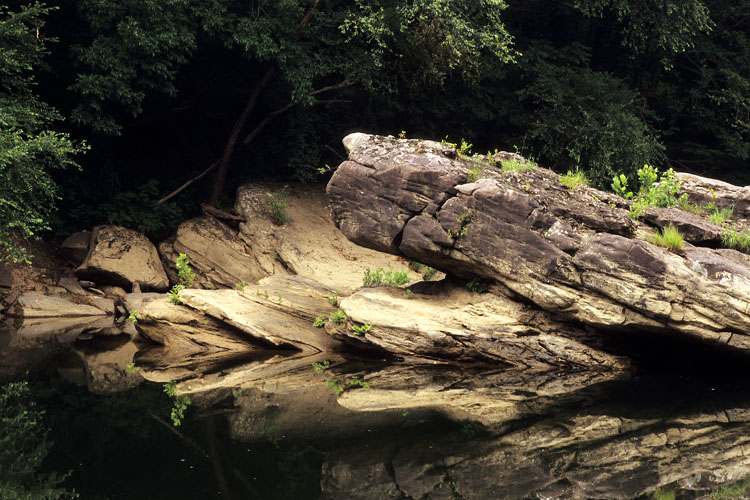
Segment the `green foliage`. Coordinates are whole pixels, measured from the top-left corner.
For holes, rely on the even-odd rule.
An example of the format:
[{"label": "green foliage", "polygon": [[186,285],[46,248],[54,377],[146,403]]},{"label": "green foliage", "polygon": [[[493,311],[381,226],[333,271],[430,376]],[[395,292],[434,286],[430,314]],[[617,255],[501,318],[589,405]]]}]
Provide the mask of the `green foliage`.
[{"label": "green foliage", "polygon": [[466,179],[466,183],[472,183],[478,180],[479,176],[479,170],[478,168],[474,168],[472,169],[468,169],[467,172]]},{"label": "green foliage", "polygon": [[566,174],[560,176],[559,180],[561,184],[571,190],[574,190],[577,186],[581,185],[588,186],[589,184],[588,179],[583,171],[577,170],[573,171],[569,170]]},{"label": "green foliage", "polygon": [[411,281],[408,276],[408,270],[398,271],[391,270],[385,271],[382,268],[372,271],[367,267],[363,279],[363,286],[373,286],[384,285],[398,287],[407,284]]},{"label": "green foliage", "polygon": [[344,388],[340,381],[335,379],[331,379],[326,381],[326,385],[328,390],[330,390],[336,394],[337,395],[339,395],[342,391],[343,393]]},{"label": "green foliage", "polygon": [[364,323],[363,325],[359,326],[354,325],[351,327],[354,335],[360,336],[366,333],[371,331],[371,325]]},{"label": "green foliage", "polygon": [[313,326],[317,328],[321,328],[325,327],[326,323],[326,319],[325,316],[320,315],[315,318],[315,319],[313,323]]},{"label": "green foliage", "polygon": [[567,169],[585,171],[593,186],[601,189],[606,186],[617,170],[625,170],[626,175],[632,175],[639,164],[663,160],[663,148],[658,142],[656,132],[644,118],[649,112],[638,93],[628,88],[624,81],[607,72],[590,69],[590,48],[574,41],[561,48],[541,41],[529,47],[519,61],[519,69],[528,84],[516,92],[520,100],[528,109],[528,123],[525,137],[528,147],[548,163]]},{"label": "green foliage", "polygon": [[676,227],[672,225],[668,225],[660,231],[656,230],[651,242],[655,244],[666,248],[672,251],[676,251],[681,249],[683,245],[683,237]]},{"label": "green foliage", "polygon": [[475,215],[474,211],[472,209],[468,209],[468,210],[459,216],[456,220],[459,224],[459,228],[456,234],[454,234],[448,229],[448,234],[450,238],[455,239],[465,235],[467,233],[469,225],[474,221]]},{"label": "green foliage", "polygon": [[127,367],[128,372],[132,373],[136,373],[136,369],[135,364],[136,363],[132,362],[128,364]]},{"label": "green foliage", "polygon": [[614,192],[623,196],[634,200],[629,211],[629,216],[635,220],[642,216],[648,206],[669,207],[687,203],[687,196],[683,195],[679,200],[676,195],[680,188],[680,181],[675,178],[673,169],[668,169],[659,177],[657,169],[645,163],[636,173],[639,180],[639,190],[636,196],[627,189],[627,178],[622,174],[614,176],[611,186]]},{"label": "green foliage", "polygon": [[500,161],[501,169],[504,171],[523,171],[529,169],[534,169],[538,166],[536,164],[530,161],[523,161],[512,158],[507,159],[501,159]]},{"label": "green foliage", "polygon": [[70,210],[68,216],[74,224],[99,224],[103,223],[114,224],[130,228],[152,237],[160,236],[164,231],[172,229],[185,215],[182,209],[177,204],[170,202],[159,204],[155,201],[160,197],[160,183],[155,179],[150,179],[138,187],[117,192],[113,194],[109,191],[113,186],[95,189],[91,196],[79,202],[75,207]]},{"label": "green foliage", "polygon": [[486,282],[478,278],[474,278],[466,284],[466,290],[477,293],[485,293],[489,288],[489,284]]},{"label": "green foliage", "polygon": [[746,230],[739,231],[733,228],[727,228],[722,232],[721,239],[721,245],[726,248],[734,249],[744,253],[750,253],[750,232]]},{"label": "green foliage", "polygon": [[53,473],[45,472],[40,468],[52,445],[47,436],[48,432],[44,424],[44,412],[39,409],[26,382],[15,382],[0,386],[0,499],[51,500],[78,498],[77,494],[59,487],[66,477]]},{"label": "green foliage", "polygon": [[427,281],[431,280],[435,275],[437,272],[436,268],[428,267],[425,271],[423,275],[423,279]]},{"label": "green foliage", "polygon": [[46,44],[49,39],[42,35],[46,16],[54,9],[37,2],[12,13],[7,6],[0,6],[0,260],[29,263],[32,256],[14,242],[14,238],[33,238],[49,228],[49,220],[55,210],[55,203],[59,198],[58,188],[51,175],[52,171],[67,168],[79,168],[73,157],[87,150],[87,145],[72,141],[68,135],[52,129],[54,123],[63,120],[58,111],[41,101],[34,92],[36,71],[43,65],[42,60],[47,53]]},{"label": "green foliage", "polygon": [[235,289],[239,291],[243,291],[247,284],[246,283],[244,280],[241,280],[241,281],[235,284]]},{"label": "green foliage", "polygon": [[366,389],[370,389],[371,387],[369,384],[358,376],[352,376],[348,381],[349,386],[356,387],[358,387]]},{"label": "green foliage", "polygon": [[410,299],[413,295],[413,293],[411,289],[407,289],[406,292],[407,299]]},{"label": "green foliage", "polygon": [[733,216],[733,207],[728,208],[720,209],[715,208],[710,214],[710,218],[711,222],[717,225],[723,225],[725,221]]},{"label": "green foliage", "polygon": [[710,495],[710,500],[739,500],[746,499],[750,493],[750,477],[716,489]]},{"label": "green foliage", "polygon": [[283,187],[271,196],[266,197],[265,201],[271,212],[272,221],[277,225],[282,225],[289,221],[288,206],[287,200],[288,194],[286,187]]},{"label": "green foliage", "polygon": [[337,309],[336,311],[332,311],[329,316],[329,320],[335,323],[339,324],[343,324],[346,320],[346,316],[341,309]]},{"label": "green foliage", "polygon": [[338,293],[334,292],[327,296],[328,301],[331,305],[336,306],[338,305],[339,298]]},{"label": "green foliage", "polygon": [[330,368],[331,364],[331,362],[327,360],[325,360],[321,362],[313,362],[312,364],[313,368],[316,373],[320,373]]},{"label": "green foliage", "polygon": [[187,287],[181,284],[175,284],[167,293],[167,298],[169,302],[175,305],[181,305],[182,303],[179,297],[179,292]]},{"label": "green foliage", "polygon": [[187,396],[181,394],[177,392],[175,381],[169,383],[165,383],[163,390],[170,398],[173,398],[173,406],[170,414],[174,427],[180,426],[186,410],[191,403],[191,399]]},{"label": "green foliage", "polygon": [[138,320],[137,321],[137,317],[138,309],[129,311],[128,317],[127,317],[126,321],[130,321],[135,324]]},{"label": "green foliage", "polygon": [[655,500],[675,500],[676,496],[674,490],[664,490],[658,489],[651,492],[651,497]]},{"label": "green foliage", "polygon": [[195,279],[195,275],[190,266],[190,262],[187,257],[185,253],[180,253],[176,260],[176,267],[178,272],[178,276],[181,283],[185,288],[192,286]]}]

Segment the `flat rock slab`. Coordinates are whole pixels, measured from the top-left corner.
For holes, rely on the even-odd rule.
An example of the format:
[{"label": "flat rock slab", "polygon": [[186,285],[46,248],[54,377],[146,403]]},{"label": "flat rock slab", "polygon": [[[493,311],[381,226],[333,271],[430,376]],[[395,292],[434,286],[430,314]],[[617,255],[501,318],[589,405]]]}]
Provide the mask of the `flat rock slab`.
[{"label": "flat rock slab", "polygon": [[[566,325],[561,319],[509,298],[502,293],[472,293],[459,284],[441,283],[424,283],[413,288],[415,292],[408,295],[405,290],[389,287],[363,288],[341,301],[341,309],[348,316],[350,324],[335,330],[334,335],[356,342],[369,344],[393,353],[447,359],[468,360],[481,358],[502,362],[509,366],[544,368],[563,365],[620,371],[628,365],[620,358],[601,352],[596,342],[576,325]],[[358,333],[353,329],[364,324],[370,325],[369,331]]]},{"label": "flat rock slab", "polygon": [[[277,347],[290,346],[303,350],[324,351],[334,350],[340,347],[340,343],[326,334],[324,330],[314,327],[311,321],[294,316],[290,313],[266,306],[245,297],[238,290],[210,290],[186,289],[179,292],[180,299],[188,306],[227,323],[256,339]],[[278,306],[288,305],[291,310],[294,306],[283,296],[275,297]]]},{"label": "flat rock slab", "polygon": [[[28,292],[21,295],[9,309],[8,316],[31,318],[58,317],[89,316],[98,316],[110,314],[108,312],[92,305],[78,304],[62,298],[54,296],[49,296],[35,292]],[[115,306],[112,302],[112,312]]]},{"label": "flat rock slab", "polygon": [[89,251],[84,262],[74,271],[79,278],[93,281],[98,284],[120,286],[130,290],[135,282],[153,291],[166,291],[169,286],[169,282],[154,245],[142,234],[123,227],[108,225],[96,226],[92,233]]}]

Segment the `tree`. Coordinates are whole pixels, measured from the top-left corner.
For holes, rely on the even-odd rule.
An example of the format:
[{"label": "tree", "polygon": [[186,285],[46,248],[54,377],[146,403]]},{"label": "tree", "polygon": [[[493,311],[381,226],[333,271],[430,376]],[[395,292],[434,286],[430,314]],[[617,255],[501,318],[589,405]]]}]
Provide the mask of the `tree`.
[{"label": "tree", "polygon": [[45,53],[44,18],[52,9],[36,3],[12,13],[7,7],[0,6],[0,244],[4,250],[0,258],[28,262],[31,256],[20,246],[14,242],[14,238],[27,238],[37,236],[39,232],[49,228],[48,222],[59,196],[56,185],[50,176],[50,170],[77,166],[72,156],[85,150],[85,145],[74,143],[67,134],[53,130],[52,124],[63,119],[56,110],[43,102],[35,95],[33,69],[41,67]]},{"label": "tree", "polygon": [[[511,39],[499,17],[506,4],[499,0],[416,0],[404,1],[280,0],[260,0],[250,5],[234,0],[172,0],[165,2],[127,0],[116,4],[102,0],[81,1],[81,14],[90,21],[92,41],[77,51],[83,70],[72,88],[81,94],[83,102],[74,112],[74,119],[103,132],[118,133],[121,120],[140,115],[149,96],[160,93],[170,96],[179,94],[180,72],[188,69],[206,50],[215,55],[211,62],[220,66],[214,73],[224,78],[214,84],[225,89],[225,95],[245,102],[236,106],[235,119],[219,156],[202,175],[217,168],[210,201],[216,203],[238,150],[249,145],[274,118],[294,110],[342,102],[336,96],[353,89],[373,95],[395,94],[400,85],[440,87],[450,75],[458,74],[468,82],[478,82],[488,67],[512,60]],[[232,73],[241,67],[242,75]]]}]

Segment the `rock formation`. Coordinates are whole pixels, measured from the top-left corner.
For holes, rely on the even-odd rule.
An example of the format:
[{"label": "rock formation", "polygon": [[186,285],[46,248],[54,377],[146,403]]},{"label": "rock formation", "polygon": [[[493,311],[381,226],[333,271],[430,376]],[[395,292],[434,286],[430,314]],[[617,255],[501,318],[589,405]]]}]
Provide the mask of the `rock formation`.
[{"label": "rock formation", "polygon": [[[453,147],[433,142],[354,134],[343,139],[350,159],[341,164],[328,185],[333,216],[348,239],[367,247],[412,259],[467,279],[478,277],[498,282],[510,292],[512,300],[524,302],[563,321],[570,321],[604,331],[644,330],[699,339],[747,352],[750,348],[750,258],[733,250],[717,250],[685,244],[684,249],[674,252],[649,242],[650,225],[627,217],[627,200],[584,186],[570,189],[560,183],[557,174],[543,168],[504,171],[486,158],[462,158]],[[707,226],[692,239],[696,245],[716,242],[718,229]],[[657,225],[670,217],[667,209],[653,209],[656,214],[644,221]],[[466,181],[471,171],[477,179]]]}]

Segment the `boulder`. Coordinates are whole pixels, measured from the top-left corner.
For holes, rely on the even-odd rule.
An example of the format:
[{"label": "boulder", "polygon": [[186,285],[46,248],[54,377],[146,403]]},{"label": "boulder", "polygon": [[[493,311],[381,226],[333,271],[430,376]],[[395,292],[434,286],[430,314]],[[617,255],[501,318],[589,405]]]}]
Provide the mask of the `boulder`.
[{"label": "boulder", "polygon": [[[368,247],[419,261],[453,275],[498,281],[518,298],[556,316],[601,330],[622,331],[639,330],[675,334],[749,352],[750,344],[750,282],[743,272],[736,272],[737,262],[707,247],[704,255],[693,261],[686,251],[673,252],[648,242],[649,225],[633,221],[618,204],[604,201],[612,196],[584,186],[571,190],[561,185],[556,173],[541,168],[507,172],[495,167],[487,159],[455,157],[435,142],[360,135],[345,140],[350,156],[337,170],[327,186],[333,215],[349,240]],[[481,171],[479,180],[466,183],[469,168]],[[707,263],[723,272],[713,275],[700,271]]]},{"label": "boulder", "polygon": [[168,279],[160,261],[155,247],[146,237],[135,231],[118,226],[104,225],[95,227],[92,233],[89,251],[84,261],[75,271],[76,275],[80,278],[93,281],[98,284],[119,286],[130,289],[136,281],[143,287],[156,291],[167,291],[169,284]]},{"label": "boulder", "polygon": [[174,239],[163,242],[159,249],[166,267],[170,272],[172,282],[179,282],[176,269],[174,269],[176,259],[180,253],[184,253],[190,261],[190,266],[199,271],[193,286],[210,289],[215,287],[232,288],[239,282],[253,283],[268,274],[268,270],[261,266],[251,248],[238,236],[236,231],[214,217],[203,216],[198,218],[191,219],[179,225]]},{"label": "boulder", "polygon": [[681,172],[674,175],[680,182],[680,190],[679,195],[687,194],[690,202],[703,206],[713,203],[719,208],[733,208],[736,216],[745,218],[750,217],[750,186],[738,186],[722,181]]}]

